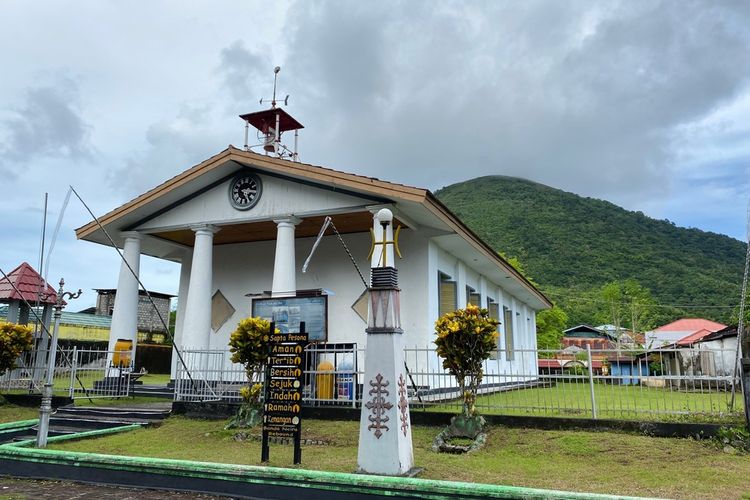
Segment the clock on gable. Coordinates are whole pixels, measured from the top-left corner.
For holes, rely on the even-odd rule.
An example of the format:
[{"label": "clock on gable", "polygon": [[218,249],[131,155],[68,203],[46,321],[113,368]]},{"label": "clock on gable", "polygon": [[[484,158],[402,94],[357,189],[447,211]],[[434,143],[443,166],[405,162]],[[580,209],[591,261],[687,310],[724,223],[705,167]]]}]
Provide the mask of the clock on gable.
[{"label": "clock on gable", "polygon": [[253,207],[260,199],[262,188],[261,180],[257,175],[250,173],[241,173],[234,177],[229,186],[229,199],[231,204],[235,209],[242,210],[247,210]]}]

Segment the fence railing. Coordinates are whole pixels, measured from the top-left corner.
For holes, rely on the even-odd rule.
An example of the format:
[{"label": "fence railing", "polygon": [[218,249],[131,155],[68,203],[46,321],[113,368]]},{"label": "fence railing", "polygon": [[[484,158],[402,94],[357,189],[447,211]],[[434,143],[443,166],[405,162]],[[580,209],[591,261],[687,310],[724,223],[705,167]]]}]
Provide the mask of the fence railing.
[{"label": "fence railing", "polygon": [[[546,350],[516,349],[512,352],[496,351],[483,365],[483,378],[476,403],[479,412],[485,414],[529,415],[632,419],[687,419],[703,421],[741,420],[744,409],[735,363],[735,349],[711,349],[693,347],[633,351],[625,350]],[[303,398],[305,405],[357,407],[361,402],[364,372],[365,348],[352,344],[311,344],[306,351]],[[119,397],[128,395],[131,388],[132,366],[114,369],[111,364],[113,352],[76,348],[58,351],[53,388],[55,394],[73,397]],[[173,397],[180,401],[241,401],[239,390],[249,383],[243,367],[231,362],[229,350],[186,350],[181,351],[187,368],[178,363]],[[407,347],[404,352],[412,411],[460,411],[462,403],[455,378],[444,370],[432,347]],[[46,351],[22,355],[15,369],[0,377],[0,392],[40,393],[44,382]]]},{"label": "fence railing", "polygon": [[[131,361],[124,365],[114,367],[112,361],[115,351],[88,349],[57,349],[56,354],[55,367],[53,375],[53,395],[66,396],[74,399],[81,398],[121,397],[129,395],[130,391],[133,365]],[[38,350],[33,352],[26,352],[16,362],[16,367],[0,377],[0,391],[7,393],[41,394],[45,381],[48,350]]]},{"label": "fence railing", "polygon": [[[644,351],[614,350],[547,350],[517,349],[510,353],[500,350],[484,363],[484,373],[476,404],[478,412],[486,414],[536,415],[598,418],[663,419],[667,418],[718,421],[742,419],[743,411],[738,378],[734,378],[734,349],[675,348]],[[335,405],[356,407],[360,404],[364,373],[364,348],[332,347],[321,344],[307,348],[303,402],[315,406]],[[183,350],[188,370],[178,367],[174,399],[184,401],[241,401],[239,390],[248,383],[242,366],[230,363],[228,350],[199,351]],[[455,378],[444,369],[432,348],[409,347],[404,350],[412,411],[460,411],[462,404]],[[732,405],[732,389],[737,393]]]}]

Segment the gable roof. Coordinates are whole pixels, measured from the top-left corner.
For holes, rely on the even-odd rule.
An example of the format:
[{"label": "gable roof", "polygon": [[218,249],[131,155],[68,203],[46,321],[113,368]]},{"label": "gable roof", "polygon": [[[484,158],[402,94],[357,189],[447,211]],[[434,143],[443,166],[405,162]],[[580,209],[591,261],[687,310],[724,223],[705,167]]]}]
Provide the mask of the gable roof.
[{"label": "gable roof", "polygon": [[44,283],[44,279],[26,262],[24,262],[7,274],[7,278],[0,279],[0,300],[6,302],[10,300],[26,301],[32,304],[38,301],[43,304],[54,304],[57,298],[55,289],[48,284]]},{"label": "gable roof", "polygon": [[[511,285],[507,287],[535,305],[537,309],[551,307],[551,302],[532,284],[460,220],[428,190],[308,164],[285,160],[238,149],[230,145],[227,149],[190,168],[99,218],[99,222],[105,227],[117,244],[121,244],[119,232],[135,229],[139,222],[156,213],[163,212],[192,197],[196,192],[216,184],[246,166],[265,174],[278,176],[384,202],[394,203],[394,215],[411,227],[432,224],[440,225],[440,233],[446,236],[457,235],[461,241],[440,241],[446,246],[467,248],[485,263],[485,269],[490,273],[499,271],[506,277],[512,278],[518,286]],[[111,246],[109,241],[95,220],[75,230],[78,238]],[[169,242],[149,241],[148,245],[152,245],[151,255],[163,258],[170,250]]]},{"label": "gable roof", "polygon": [[714,332],[726,328],[726,325],[712,321],[700,318],[683,318],[657,328],[652,331],[655,332],[696,332],[700,330],[706,330],[710,332]]},{"label": "gable roof", "polygon": [[586,324],[582,324],[574,327],[569,328],[563,331],[563,337],[582,337],[579,335],[574,335],[577,333],[589,333],[593,334],[597,337],[610,339],[615,340],[614,336],[604,330],[599,329]]}]

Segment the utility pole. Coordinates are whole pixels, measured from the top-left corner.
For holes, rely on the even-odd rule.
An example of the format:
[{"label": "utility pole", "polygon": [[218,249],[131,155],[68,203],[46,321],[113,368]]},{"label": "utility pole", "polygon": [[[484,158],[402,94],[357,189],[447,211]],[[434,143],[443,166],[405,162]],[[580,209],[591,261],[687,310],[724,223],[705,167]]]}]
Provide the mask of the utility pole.
[{"label": "utility pole", "polygon": [[64,282],[62,278],[59,283],[59,289],[54,307],[54,323],[52,339],[50,345],[48,354],[46,376],[40,409],[40,415],[37,438],[37,448],[46,448],[49,431],[49,423],[52,410],[53,381],[55,366],[60,320],[66,297],[71,300],[76,299],[81,295],[82,291],[79,289],[77,293],[63,292]]},{"label": "utility pole", "polygon": [[732,381],[732,393],[730,409],[734,409],[735,391],[735,381],[737,373],[738,361],[741,369],[741,388],[743,395],[746,427],[750,430],[750,337],[745,331],[745,327],[744,323],[746,296],[748,277],[750,270],[750,203],[748,204],[747,227],[747,241],[746,256],[738,315],[737,338],[737,348],[734,375]]}]

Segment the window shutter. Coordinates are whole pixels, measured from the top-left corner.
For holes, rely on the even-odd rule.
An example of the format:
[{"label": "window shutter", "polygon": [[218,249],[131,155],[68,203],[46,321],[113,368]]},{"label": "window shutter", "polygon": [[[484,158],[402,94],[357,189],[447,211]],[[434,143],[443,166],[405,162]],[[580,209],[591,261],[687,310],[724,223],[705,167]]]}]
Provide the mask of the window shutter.
[{"label": "window shutter", "polygon": [[441,280],[439,284],[439,315],[442,316],[448,312],[452,312],[456,310],[457,294],[457,286],[455,281]]}]

